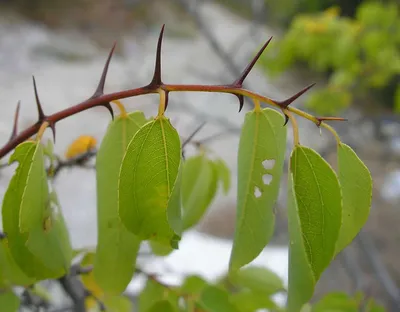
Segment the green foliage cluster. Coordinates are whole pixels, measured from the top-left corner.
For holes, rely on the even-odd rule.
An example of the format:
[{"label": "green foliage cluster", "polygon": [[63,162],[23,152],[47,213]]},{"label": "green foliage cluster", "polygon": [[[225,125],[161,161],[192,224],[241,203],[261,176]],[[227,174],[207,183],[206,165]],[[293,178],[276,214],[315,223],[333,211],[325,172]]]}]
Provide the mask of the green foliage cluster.
[{"label": "green foliage cluster", "polygon": [[286,34],[275,46],[275,52],[261,59],[260,63],[269,74],[275,75],[284,71],[297,64],[305,64],[315,72],[329,73],[329,80],[327,86],[315,91],[306,101],[306,106],[319,114],[331,114],[347,107],[354,101],[358,99],[367,105],[373,96],[385,94],[390,96],[381,96],[378,100],[381,104],[394,108],[398,113],[400,109],[400,9],[396,2],[385,4],[378,2],[365,2],[358,7],[355,18],[340,17],[338,7],[333,7],[321,13],[299,15],[294,18]]},{"label": "green foliage cluster", "polygon": [[[37,139],[20,143],[9,160],[19,163],[3,200],[2,215],[6,237],[1,241],[0,256],[0,283],[3,291],[0,300],[3,311],[16,311],[20,299],[14,295],[12,287],[33,285],[42,280],[59,278],[69,272],[72,259],[78,254],[83,254],[82,266],[93,265],[93,270],[81,277],[82,282],[95,297],[87,299],[87,307],[96,310],[97,300],[101,300],[109,311],[131,311],[131,303],[122,294],[135,273],[143,273],[135,264],[140,245],[147,241],[155,254],[165,256],[178,249],[181,236],[200,221],[215,196],[220,185],[226,193],[230,187],[230,171],[221,159],[212,159],[204,148],[196,155],[183,160],[180,136],[162,111],[156,117],[147,119],[141,111],[126,113],[124,109],[110,124],[98,150],[96,163],[98,219],[98,244],[96,250],[73,251],[55,192],[49,185],[45,161],[54,158],[51,144],[41,144],[41,129]],[[338,173],[315,151],[296,143],[291,155],[288,174],[289,186],[289,228],[290,232],[289,281],[288,289],[276,274],[263,267],[250,264],[267,245],[273,233],[275,216],[274,209],[284,168],[286,145],[286,129],[283,116],[273,109],[256,107],[246,114],[241,134],[238,157],[237,222],[228,273],[213,284],[199,276],[188,276],[180,286],[168,285],[147,273],[147,282],[139,297],[137,310],[142,312],[161,311],[249,312],[264,308],[274,311],[358,311],[362,297],[352,298],[342,294],[331,294],[312,306],[308,304],[320,275],[338,253],[350,243],[367,220],[371,202],[372,183],[369,171],[348,145],[338,142]],[[286,293],[288,297],[287,308],[278,306],[272,298],[276,293]],[[368,311],[382,311],[372,300]]]}]

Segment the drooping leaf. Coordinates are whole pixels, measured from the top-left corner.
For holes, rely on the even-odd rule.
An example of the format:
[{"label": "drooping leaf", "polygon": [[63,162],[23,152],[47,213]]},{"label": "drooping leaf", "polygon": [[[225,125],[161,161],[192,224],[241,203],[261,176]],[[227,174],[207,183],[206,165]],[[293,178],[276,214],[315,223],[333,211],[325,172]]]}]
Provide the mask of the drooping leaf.
[{"label": "drooping leaf", "polygon": [[[44,165],[40,163],[40,159],[43,159],[43,154],[39,144],[31,141],[28,141],[18,145],[13,154],[10,158],[10,162],[18,161],[19,164],[14,175],[11,180],[3,200],[2,211],[2,217],[4,230],[7,234],[7,239],[10,252],[12,257],[27,277],[39,279],[56,278],[65,274],[65,270],[64,263],[57,263],[59,266],[58,270],[52,270],[44,265],[43,258],[33,253],[26,245],[30,234],[26,232],[20,232],[20,220],[24,230],[39,227],[43,229],[47,219],[51,214],[48,210],[49,205],[48,196],[47,180],[44,170]],[[49,245],[47,247],[51,251],[42,250],[41,255],[47,260],[52,259],[53,246]],[[24,215],[20,217],[20,210]],[[26,207],[21,209],[21,205]]]},{"label": "drooping leaf", "polygon": [[0,303],[1,311],[8,312],[17,312],[19,308],[20,304],[20,298],[17,296],[11,291],[6,291],[4,292],[0,292]]},{"label": "drooping leaf", "polygon": [[248,290],[244,290],[233,294],[230,300],[237,309],[242,312],[254,312],[259,311],[262,309],[268,309],[268,311],[279,311],[281,310],[276,304],[273,300],[263,293],[259,293]]},{"label": "drooping leaf", "polygon": [[342,225],[336,247],[336,254],[345,248],[355,237],[367,221],[370,211],[372,192],[372,179],[368,169],[348,145],[340,143],[338,147],[338,174],[342,192],[343,200]]},{"label": "drooping leaf", "polygon": [[180,236],[182,230],[181,223],[181,218],[179,174],[181,159],[181,145],[179,135],[165,116],[160,116],[145,125],[138,131],[129,144],[120,169],[119,190],[119,216],[126,228],[143,240],[148,239],[158,241],[165,244],[170,244]]},{"label": "drooping leaf", "polygon": [[239,312],[236,308],[230,301],[229,295],[227,291],[218,287],[214,286],[207,286],[202,292],[197,304],[201,309],[201,311],[210,312]]},{"label": "drooping leaf", "polygon": [[164,286],[152,279],[148,279],[144,288],[140,294],[138,300],[138,312],[147,312],[151,309],[155,302],[163,300],[167,300],[171,305],[173,307],[173,311],[179,311],[178,304],[178,298],[177,294],[170,289]]},{"label": "drooping leaf", "polygon": [[255,266],[251,266],[242,269],[235,273],[230,275],[229,280],[236,286],[242,288],[247,288],[255,292],[259,292],[266,296],[268,296],[285,289],[282,280],[273,272],[266,268],[262,267]]},{"label": "drooping leaf", "polygon": [[214,163],[216,170],[217,168],[218,176],[219,180],[222,182],[223,188],[224,193],[227,194],[229,191],[231,184],[231,174],[230,170],[225,162],[221,159],[218,159],[213,162],[213,165]]},{"label": "drooping leaf", "polygon": [[199,155],[190,158],[185,161],[183,168],[182,184],[181,191],[183,211],[183,227],[185,230],[197,224],[201,219],[214,198],[217,190],[217,172],[212,162],[204,155]]},{"label": "drooping leaf", "polygon": [[289,230],[290,243],[289,248],[289,277],[288,312],[299,311],[303,305],[311,298],[315,285],[321,274],[333,258],[341,224],[342,201],[340,188],[337,176],[329,165],[323,158],[310,148],[295,146],[290,159],[289,190],[288,202]]},{"label": "drooping leaf", "polygon": [[118,294],[124,291],[131,280],[134,273],[136,258],[140,245],[140,239],[126,229],[119,218],[118,211],[118,187],[119,171],[126,148],[129,142],[140,128],[146,123],[145,115],[141,112],[134,112],[125,116],[118,116],[111,122],[103,139],[97,154],[96,164],[97,186],[98,237],[96,253],[94,265],[94,273],[96,280],[103,290],[108,294]]},{"label": "drooping leaf", "polygon": [[275,218],[273,207],[277,199],[283,167],[286,144],[286,129],[283,125],[283,117],[277,112],[271,109],[264,109],[250,112],[246,114],[245,120],[241,133],[238,156],[238,187],[236,227],[234,240],[229,267],[231,272],[236,270],[254,260],[266,246],[273,233]]}]

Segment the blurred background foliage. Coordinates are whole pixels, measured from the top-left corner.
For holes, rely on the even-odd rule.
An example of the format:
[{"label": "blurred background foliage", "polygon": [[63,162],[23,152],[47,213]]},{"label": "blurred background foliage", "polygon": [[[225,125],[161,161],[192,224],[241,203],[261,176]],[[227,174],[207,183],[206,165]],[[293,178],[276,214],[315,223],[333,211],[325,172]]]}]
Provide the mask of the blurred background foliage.
[{"label": "blurred background foliage", "polygon": [[271,75],[275,75],[295,66],[305,66],[313,71],[324,74],[327,79],[327,85],[313,93],[307,101],[306,106],[319,114],[337,114],[339,110],[346,108],[352,103],[363,105],[366,111],[376,112],[377,107],[400,112],[400,24],[399,3],[365,2],[356,7],[354,17],[350,17],[341,15],[341,7],[337,6],[331,7],[321,12],[296,15],[282,39],[272,43],[274,52],[265,54],[262,64],[263,68]]}]

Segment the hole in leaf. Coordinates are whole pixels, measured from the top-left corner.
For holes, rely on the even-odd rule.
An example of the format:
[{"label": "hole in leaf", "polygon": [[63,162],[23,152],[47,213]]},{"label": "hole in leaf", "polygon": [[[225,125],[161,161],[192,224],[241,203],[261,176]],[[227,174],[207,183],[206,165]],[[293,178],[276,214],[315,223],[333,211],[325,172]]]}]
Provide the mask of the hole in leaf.
[{"label": "hole in leaf", "polygon": [[265,185],[269,185],[272,180],[272,175],[270,174],[264,174],[262,177],[263,182]]},{"label": "hole in leaf", "polygon": [[255,187],[254,192],[254,196],[257,198],[259,198],[262,194],[261,190],[256,186]]},{"label": "hole in leaf", "polygon": [[267,159],[263,161],[262,164],[265,169],[271,169],[273,168],[275,164],[275,160],[273,159]]}]

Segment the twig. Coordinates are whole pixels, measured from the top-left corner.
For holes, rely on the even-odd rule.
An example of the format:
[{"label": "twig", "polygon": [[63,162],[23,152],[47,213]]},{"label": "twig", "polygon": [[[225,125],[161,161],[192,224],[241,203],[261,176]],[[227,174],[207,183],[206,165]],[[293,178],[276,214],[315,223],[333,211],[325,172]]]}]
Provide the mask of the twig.
[{"label": "twig", "polygon": [[93,149],[76,157],[71,159],[65,160],[61,160],[61,158],[57,157],[58,161],[57,160],[57,165],[53,168],[49,168],[48,170],[48,174],[49,174],[54,178],[59,174],[61,170],[66,168],[73,167],[85,167],[85,164],[92,158],[96,156],[97,152],[95,149]]},{"label": "twig", "polygon": [[70,275],[66,275],[62,277],[58,279],[58,280],[65,292],[66,292],[73,302],[73,311],[78,312],[86,312],[85,301],[86,296],[85,295],[85,289],[82,283],[76,278]]}]

